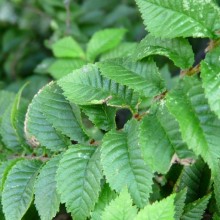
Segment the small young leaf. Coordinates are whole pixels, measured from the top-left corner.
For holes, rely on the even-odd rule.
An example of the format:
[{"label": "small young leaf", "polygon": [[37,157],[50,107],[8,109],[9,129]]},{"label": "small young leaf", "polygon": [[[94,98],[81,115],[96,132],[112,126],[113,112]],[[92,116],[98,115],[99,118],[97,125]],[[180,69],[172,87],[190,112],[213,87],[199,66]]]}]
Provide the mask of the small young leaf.
[{"label": "small young leaf", "polygon": [[201,220],[202,218],[203,213],[204,213],[208,203],[211,196],[210,194],[206,196],[205,196],[202,198],[197,200],[192,203],[188,204],[185,208],[184,214],[182,216],[181,220]]},{"label": "small young leaf", "polygon": [[126,125],[124,130],[120,131],[112,130],[104,136],[102,145],[101,150],[101,160],[106,178],[109,183],[111,188],[116,190],[117,192],[121,191],[123,187],[127,186],[130,194],[135,203],[139,207],[143,207],[147,204],[149,195],[151,191],[152,179],[152,174],[150,170],[142,158],[138,141],[138,122],[134,120],[130,120]]},{"label": "small young leaf", "polygon": [[78,59],[66,59],[62,58],[64,59],[58,59],[53,62],[48,69],[48,71],[54,79],[59,79],[67,75],[73,71],[74,70],[80,68],[84,65],[86,64],[86,62],[82,60]]},{"label": "small young leaf", "polygon": [[105,104],[101,105],[90,105],[80,106],[80,107],[85,114],[89,117],[90,121],[91,121],[99,128],[106,131],[110,130],[116,126],[115,124],[116,108],[108,106]]},{"label": "small young leaf", "polygon": [[107,29],[96,32],[92,37],[87,46],[87,55],[89,59],[93,61],[96,57],[102,53],[106,52],[111,49],[112,49],[118,45],[121,41],[125,34],[125,29],[115,29],[111,28],[113,29]]},{"label": "small young leaf", "polygon": [[220,17],[220,10],[215,3],[209,0],[208,1],[186,0],[136,0],[137,3],[148,31],[152,34],[157,37],[171,38],[180,37],[204,37],[215,38],[215,31],[220,30],[220,19],[216,19]]},{"label": "small young leaf", "polygon": [[201,155],[205,162],[207,162],[209,166],[213,172],[213,174],[218,171],[217,165],[220,152],[219,144],[220,142],[220,121],[214,114],[210,109],[206,99],[202,88],[201,83],[196,77],[185,77],[185,79],[179,82],[178,86],[179,87],[172,91],[168,94],[166,103],[170,112],[173,114],[179,123],[182,136],[183,139],[187,144],[197,155]]},{"label": "small young leaf", "polygon": [[32,201],[33,197],[33,189],[35,180],[39,170],[42,164],[40,161],[34,160],[24,160],[17,162],[15,166],[10,170],[6,180],[5,182],[5,186],[2,195],[2,199],[3,211],[5,215],[6,220],[16,220],[21,219],[26,212],[30,205]]},{"label": "small young leaf", "polygon": [[174,220],[175,210],[174,204],[175,194],[173,194],[165,199],[164,199],[159,202],[156,202],[151,205],[147,205],[144,209],[140,210],[140,211],[135,219],[136,220]]},{"label": "small young leaf", "polygon": [[58,85],[60,85],[64,92],[65,97],[76,104],[82,105],[101,104],[106,103],[107,105],[121,107],[130,107],[134,112],[136,106],[138,103],[138,95],[134,91],[129,89],[125,86],[120,85],[112,81],[101,76],[96,65],[89,64],[78,70],[77,70],[63,78],[58,81]]},{"label": "small young leaf", "polygon": [[81,47],[80,46],[72,37],[68,36],[69,37],[65,37],[59,40],[52,45],[52,50],[55,56],[59,58],[84,58],[85,56],[85,55]]},{"label": "small young leaf", "polygon": [[206,56],[205,60],[201,62],[201,74],[203,86],[205,93],[206,96],[210,105],[210,107],[216,114],[220,119],[220,110],[219,112],[220,106],[220,65],[219,67],[220,61],[219,59],[220,55],[220,47],[218,47],[213,50],[209,52]]},{"label": "small young leaf", "polygon": [[137,209],[136,207],[132,205],[132,201],[128,192],[126,188],[122,190],[118,197],[111,201],[109,205],[107,206],[102,214],[102,219],[111,220],[134,220],[137,214]]},{"label": "small young leaf", "polygon": [[57,187],[58,191],[61,196],[61,202],[66,204],[67,211],[72,213],[73,218],[80,220],[85,220],[89,215],[91,211],[94,207],[99,195],[99,191],[101,190],[100,183],[102,176],[100,161],[100,150],[92,146],[87,146],[78,144],[73,146],[65,152],[60,162],[58,167],[56,180],[57,180]]},{"label": "small young leaf", "polygon": [[152,170],[161,173],[165,173],[169,170],[171,161],[175,153],[176,153],[179,158],[192,158],[193,154],[189,149],[188,151],[186,144],[182,140],[181,135],[178,124],[174,117],[170,114],[165,105],[165,101],[163,99],[158,106],[152,107],[150,114],[144,117],[141,124],[140,135],[140,144],[143,157],[146,163],[150,166]]},{"label": "small young leaf", "polygon": [[146,62],[135,62],[128,58],[123,59],[117,58],[119,59],[107,60],[97,64],[100,69],[102,75],[113,80],[118,83],[125,85],[147,97],[152,97],[162,93],[165,89],[164,81],[162,79],[159,73],[156,65],[154,61],[150,59]]},{"label": "small young leaf", "polygon": [[181,38],[169,39],[164,39],[157,37],[157,38],[151,35],[148,35],[140,42],[137,48],[134,53],[133,57],[138,60],[140,60],[148,56],[153,55],[161,55],[166,56],[172,60],[176,66],[177,66],[183,69],[190,68],[193,64],[194,60],[194,56],[191,45],[189,43],[186,39]]},{"label": "small young leaf", "polygon": [[107,184],[105,184],[102,189],[101,194],[100,194],[98,202],[97,202],[93,211],[91,214],[91,219],[94,220],[102,220],[101,216],[103,211],[104,211],[105,207],[108,206],[111,201],[116,198],[116,193],[110,189],[109,185]]},{"label": "small young leaf", "polygon": [[35,183],[35,204],[39,214],[41,220],[51,220],[56,214],[59,209],[60,201],[60,197],[57,192],[56,187],[56,182],[55,177],[59,162],[61,158],[61,154],[49,160],[46,164],[40,171],[40,173]]}]

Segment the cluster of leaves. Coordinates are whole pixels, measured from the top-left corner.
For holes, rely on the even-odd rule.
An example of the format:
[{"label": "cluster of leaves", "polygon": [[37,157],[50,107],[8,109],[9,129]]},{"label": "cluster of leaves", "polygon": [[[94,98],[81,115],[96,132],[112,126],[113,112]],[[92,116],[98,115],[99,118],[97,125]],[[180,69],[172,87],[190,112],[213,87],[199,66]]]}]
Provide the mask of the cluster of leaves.
[{"label": "cluster of leaves", "polygon": [[[16,95],[6,90],[0,90],[0,125],[1,147],[0,184],[1,210],[7,220],[17,220],[25,218],[25,213],[32,207],[36,207],[41,220],[50,220],[60,211],[60,204],[64,204],[67,212],[75,219],[112,220],[118,219],[145,220],[167,220],[190,219],[195,220],[205,218],[220,219],[220,178],[219,169],[220,147],[220,65],[220,9],[214,0],[135,0],[149,34],[139,43],[123,41],[126,31],[122,28],[107,28],[93,33],[87,44],[83,46],[71,35],[61,38],[50,46],[54,55],[53,61],[44,60],[36,70],[49,73],[55,80],[48,83],[37,92],[38,88],[33,86],[33,91],[26,97],[22,96],[29,85],[24,84]],[[194,53],[187,37],[200,38],[209,38],[210,42],[206,50],[206,58],[194,67]],[[180,76],[174,78],[167,74],[168,69],[158,69],[155,59],[158,55],[168,57],[181,71]],[[131,117],[120,130],[115,120],[117,111],[124,108],[130,111]],[[0,218],[4,218],[2,213]]]}]

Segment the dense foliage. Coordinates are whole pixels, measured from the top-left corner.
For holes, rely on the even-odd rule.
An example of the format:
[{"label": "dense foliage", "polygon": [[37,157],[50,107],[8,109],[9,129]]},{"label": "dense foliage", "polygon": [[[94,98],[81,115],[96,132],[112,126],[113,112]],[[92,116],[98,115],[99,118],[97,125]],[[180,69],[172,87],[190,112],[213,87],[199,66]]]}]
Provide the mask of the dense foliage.
[{"label": "dense foliage", "polygon": [[[220,219],[220,56],[220,9],[216,0],[162,0],[110,1],[97,0],[91,1],[28,1],[14,0],[0,2],[0,23],[2,47],[0,60],[3,64],[0,68],[0,163],[0,219],[12,220],[29,219],[49,220],[53,219],[100,220],[180,220]],[[140,14],[147,32],[146,36],[141,23]]]}]

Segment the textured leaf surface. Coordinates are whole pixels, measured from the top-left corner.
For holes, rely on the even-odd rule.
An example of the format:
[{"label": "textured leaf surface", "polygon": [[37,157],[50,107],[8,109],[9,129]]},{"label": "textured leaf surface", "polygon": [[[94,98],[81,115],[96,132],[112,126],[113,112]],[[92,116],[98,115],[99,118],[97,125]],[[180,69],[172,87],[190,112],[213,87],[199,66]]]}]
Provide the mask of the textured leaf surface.
[{"label": "textured leaf surface", "polygon": [[5,162],[1,164],[0,169],[0,195],[3,190],[4,188],[5,181],[9,172],[14,165],[20,160],[22,159],[13,159],[15,160],[11,160],[5,161]]},{"label": "textured leaf surface", "polygon": [[137,46],[137,43],[131,42],[123,42],[115,48],[111,50],[110,51],[103,54],[100,59],[101,61],[109,59],[119,58],[122,57],[120,58],[131,56],[134,50]]},{"label": "textured leaf surface", "polygon": [[11,113],[12,105],[13,104],[9,105],[5,112],[4,111],[3,118],[1,124],[0,131],[2,138],[2,140],[7,147],[8,148],[14,151],[21,151],[21,147],[20,145],[19,138],[17,135],[16,131],[13,127],[12,123],[11,122]]},{"label": "textured leaf surface", "polygon": [[201,220],[207,206],[209,200],[211,196],[212,195],[208,195],[202,198],[203,199],[198,199],[198,200],[193,202],[193,203],[187,205],[185,209],[185,211],[181,219],[184,220]]},{"label": "textured leaf surface", "polygon": [[128,58],[122,58],[120,59],[107,60],[97,64],[101,70],[101,74],[123,85],[126,85],[131,88],[147,97],[151,97],[163,92],[165,90],[164,86],[164,82],[161,77],[159,73],[156,65],[154,61],[150,59],[146,62],[135,62]]},{"label": "textured leaf surface", "polygon": [[2,138],[3,142],[5,143],[6,147],[13,151],[17,151],[18,152],[22,150],[22,149],[21,145],[25,143],[24,136],[24,130],[23,132],[25,114],[26,112],[28,103],[27,100],[21,98],[21,94],[23,90],[24,86],[23,86],[16,95],[13,101],[12,102],[5,111],[3,115],[0,131]]},{"label": "textured leaf surface", "polygon": [[96,65],[87,65],[80,69],[75,71],[63,78],[58,81],[58,85],[60,85],[64,92],[64,95],[71,101],[77,104],[82,105],[101,104],[105,103],[110,106],[129,107],[129,106],[134,109],[138,102],[138,98],[137,94],[133,92],[133,90],[128,89],[126,86],[120,85],[112,81],[101,76]]},{"label": "textured leaf surface", "polygon": [[124,36],[124,35],[126,31],[123,29],[115,29],[111,28],[113,29],[107,29],[96,32],[92,37],[87,46],[87,55],[90,60],[94,60],[97,56],[111,49],[112,49],[118,45]]},{"label": "textured leaf surface", "polygon": [[215,31],[220,29],[220,23],[219,14],[220,16],[219,7],[210,0],[199,1],[197,0],[141,0],[136,0],[141,13],[145,24],[148,31],[157,37],[165,37],[169,38],[182,37],[187,37],[191,36],[196,37],[208,37],[213,38],[215,35]]},{"label": "textured leaf surface", "polygon": [[186,196],[187,190],[185,189],[176,194],[175,201],[174,199],[175,211],[175,216],[174,214],[175,220],[177,220],[181,219],[182,214],[184,210]]},{"label": "textured leaf surface", "polygon": [[46,164],[40,171],[40,173],[36,181],[35,186],[35,204],[39,214],[41,220],[51,220],[56,214],[59,209],[60,203],[60,197],[57,192],[56,185],[56,181],[55,179],[56,173],[60,159],[61,159],[61,155],[59,155],[49,160]]},{"label": "textured leaf surface", "polygon": [[148,35],[140,42],[133,56],[134,56],[135,59],[140,60],[148,56],[153,55],[162,55],[167,57],[173,61],[175,65],[183,69],[184,69],[188,68],[192,66],[194,61],[194,56],[191,45],[189,43],[186,39],[181,38],[169,39],[163,39],[158,37],[158,38],[151,35]]},{"label": "textured leaf surface", "polygon": [[205,94],[207,98],[210,105],[210,107],[217,115],[220,119],[220,71],[220,62],[219,58],[220,54],[220,47],[218,47],[213,50],[207,54],[205,59],[201,64],[201,74],[203,85],[204,91],[205,89]]},{"label": "textured leaf surface", "polygon": [[69,36],[67,37],[65,37],[59,40],[52,45],[52,50],[55,56],[61,58],[81,58],[85,57],[85,55],[79,44],[71,37]]},{"label": "textured leaf surface", "polygon": [[178,88],[169,93],[167,100],[167,105],[169,110],[175,117],[179,123],[183,139],[187,144],[197,155],[201,155],[211,168],[213,172],[216,172],[217,168],[218,159],[220,154],[220,147],[219,149],[220,137],[219,135],[220,131],[220,121],[211,111],[208,104],[206,99],[204,96],[204,92],[201,86],[201,82],[195,77],[185,77],[185,79],[179,82]]},{"label": "textured leaf surface", "polygon": [[186,202],[188,203],[194,201],[206,193],[206,191],[210,183],[209,182],[210,177],[209,179],[210,174],[207,171],[208,168],[206,164],[200,159],[193,164],[194,165],[184,167],[180,176],[176,184],[176,190],[178,191],[187,188]]},{"label": "textured leaf surface", "polygon": [[[214,177],[213,180],[214,178],[214,192],[216,203],[217,211],[219,216],[220,210],[220,186],[219,188],[220,184],[220,172],[217,172]],[[218,167],[220,167],[220,164],[218,164]]]},{"label": "textured leaf surface", "polygon": [[101,216],[103,211],[104,211],[105,207],[116,197],[116,193],[110,189],[109,185],[107,184],[105,184],[102,189],[101,193],[99,197],[99,199],[95,206],[94,210],[91,215],[91,219],[94,220],[102,220]]},{"label": "textured leaf surface", "polygon": [[108,106],[104,104],[102,105],[93,105],[81,106],[82,110],[97,127],[103,130],[107,131],[113,128],[115,128],[115,124],[116,108]]},{"label": "textured leaf surface", "polygon": [[3,211],[5,215],[6,220],[16,220],[21,219],[26,212],[30,205],[32,201],[33,197],[33,189],[35,180],[38,173],[38,171],[42,163],[40,161],[34,160],[22,160],[17,163],[10,171],[6,180],[4,189],[2,195],[2,199]]},{"label": "textured leaf surface", "polygon": [[77,219],[82,220],[86,219],[89,215],[94,206],[98,199],[99,193],[101,189],[100,184],[100,180],[102,177],[100,161],[100,151],[92,146],[79,145],[75,145],[64,153],[63,157],[60,162],[57,172],[57,185],[58,191],[61,196],[61,202],[66,204],[67,211],[72,213],[73,218]]},{"label": "textured leaf surface", "polygon": [[156,202],[151,205],[147,205],[143,210],[140,210],[140,211],[135,219],[136,220],[174,220],[175,209],[174,204],[174,199],[175,195],[173,194],[165,199],[164,199],[159,202]]},{"label": "textured leaf surface", "polygon": [[121,191],[123,187],[127,186],[130,194],[135,203],[139,207],[143,207],[147,204],[149,195],[151,191],[152,179],[152,174],[150,170],[142,158],[140,149],[138,141],[138,122],[134,120],[130,120],[127,124],[124,130],[120,131],[112,130],[104,136],[101,151],[101,159],[105,176],[110,185],[111,188],[117,191]]},{"label": "textured leaf surface", "polygon": [[40,90],[35,96],[32,101],[28,108],[28,110],[26,114],[25,123],[25,132],[26,138],[28,142],[31,146],[35,146],[42,145],[49,149],[53,151],[57,151],[63,148],[67,145],[66,141],[61,133],[55,130],[52,125],[46,118],[42,111],[42,107],[41,98],[39,97],[40,93],[44,90]]},{"label": "textured leaf surface", "polygon": [[110,203],[105,209],[102,215],[102,219],[115,220],[125,220],[123,219],[130,220],[134,220],[134,219],[137,214],[137,208],[134,206],[132,206],[132,201],[128,192],[127,189],[123,189],[117,198],[116,198],[112,201]]},{"label": "textured leaf surface", "polygon": [[71,104],[66,100],[62,93],[61,89],[56,83],[52,82],[43,88],[42,92],[38,95],[38,99],[41,104],[41,108],[43,113],[48,121],[53,125],[53,127],[65,135],[69,137],[73,140],[80,142],[85,142],[88,138],[84,131],[82,127],[82,123],[80,115],[80,111],[76,106],[72,108]]},{"label": "textured leaf surface", "polygon": [[54,79],[59,79],[65,76],[70,73],[74,70],[82,67],[85,63],[85,61],[78,59],[56,59],[49,68],[48,71]]},{"label": "textured leaf surface", "polygon": [[175,153],[177,154],[179,158],[185,158],[194,156],[192,152],[188,150],[186,144],[182,141],[181,134],[179,130],[179,126],[177,122],[174,117],[170,114],[165,105],[165,101],[163,99],[160,104],[151,108],[151,113],[144,117],[141,124],[140,135],[140,142],[142,154],[147,164],[155,171],[161,173],[165,173],[169,170],[171,161]]}]

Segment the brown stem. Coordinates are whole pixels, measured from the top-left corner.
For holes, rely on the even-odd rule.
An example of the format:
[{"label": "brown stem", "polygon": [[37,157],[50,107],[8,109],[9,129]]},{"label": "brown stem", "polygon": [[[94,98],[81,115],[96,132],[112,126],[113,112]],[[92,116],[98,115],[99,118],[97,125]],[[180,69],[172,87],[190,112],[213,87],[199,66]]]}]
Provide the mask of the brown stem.
[{"label": "brown stem", "polygon": [[70,27],[71,29],[71,19],[70,6],[71,0],[66,0],[64,1],[66,12],[66,35],[69,35],[71,30]]},{"label": "brown stem", "polygon": [[198,64],[197,65],[186,70],[181,70],[180,75],[181,76],[185,76],[186,75],[191,76],[195,74],[198,74],[200,71],[200,63]]}]

